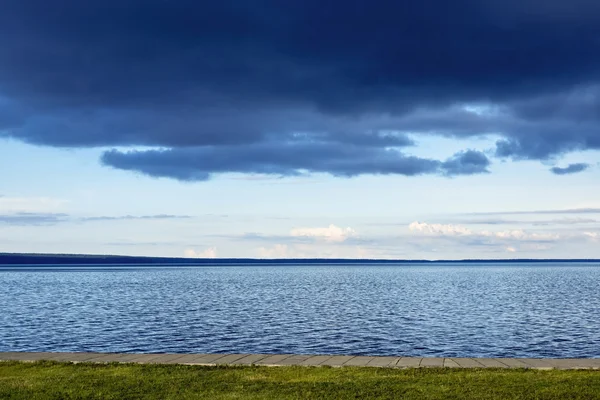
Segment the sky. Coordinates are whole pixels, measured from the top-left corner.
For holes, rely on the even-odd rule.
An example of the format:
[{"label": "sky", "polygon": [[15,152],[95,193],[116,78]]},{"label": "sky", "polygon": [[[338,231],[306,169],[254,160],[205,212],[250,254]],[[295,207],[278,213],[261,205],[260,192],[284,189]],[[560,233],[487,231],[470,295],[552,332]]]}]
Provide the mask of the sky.
[{"label": "sky", "polygon": [[190,1],[134,0],[75,1],[4,0],[0,17],[0,252],[113,254],[185,257],[445,259],[568,258],[600,258],[600,3],[595,0],[425,0],[420,2],[315,0]]}]

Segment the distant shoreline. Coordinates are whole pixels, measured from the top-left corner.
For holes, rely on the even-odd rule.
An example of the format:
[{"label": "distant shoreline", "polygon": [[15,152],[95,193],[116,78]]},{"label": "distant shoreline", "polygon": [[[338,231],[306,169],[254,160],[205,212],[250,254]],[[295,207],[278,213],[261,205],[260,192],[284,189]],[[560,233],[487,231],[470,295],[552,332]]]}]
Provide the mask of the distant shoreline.
[{"label": "distant shoreline", "polygon": [[326,264],[454,264],[477,263],[548,263],[556,262],[567,263],[600,262],[600,259],[479,259],[445,260],[369,259],[267,259],[241,258],[218,258],[214,259],[154,257],[109,255],[59,254],[0,253],[0,265],[41,265],[64,264],[81,265],[97,264],[110,265],[116,264],[139,265],[163,265],[167,264],[174,265],[223,265],[242,264],[246,265],[259,264],[297,265]]}]

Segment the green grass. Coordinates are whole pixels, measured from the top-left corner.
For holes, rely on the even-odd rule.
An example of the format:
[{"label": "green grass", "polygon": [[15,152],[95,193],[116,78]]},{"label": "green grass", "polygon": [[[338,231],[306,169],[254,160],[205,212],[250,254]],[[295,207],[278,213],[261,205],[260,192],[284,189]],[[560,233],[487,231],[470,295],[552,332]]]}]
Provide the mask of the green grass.
[{"label": "green grass", "polygon": [[78,364],[47,362],[26,363],[14,362],[0,362],[0,399],[235,399],[600,399],[600,371],[557,371],[486,369],[412,369],[402,370],[373,368],[241,367],[214,367],[163,365],[112,364]]}]

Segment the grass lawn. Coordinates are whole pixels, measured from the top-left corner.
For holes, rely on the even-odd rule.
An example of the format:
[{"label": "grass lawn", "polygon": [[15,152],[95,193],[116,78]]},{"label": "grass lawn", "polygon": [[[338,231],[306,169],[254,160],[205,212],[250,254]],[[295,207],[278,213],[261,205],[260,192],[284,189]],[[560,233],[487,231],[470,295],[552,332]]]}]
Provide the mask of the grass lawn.
[{"label": "grass lawn", "polygon": [[556,371],[488,369],[406,369],[303,367],[213,367],[166,365],[112,364],[77,364],[50,362],[22,363],[18,362],[0,362],[0,399],[212,399],[600,399],[600,371]]}]

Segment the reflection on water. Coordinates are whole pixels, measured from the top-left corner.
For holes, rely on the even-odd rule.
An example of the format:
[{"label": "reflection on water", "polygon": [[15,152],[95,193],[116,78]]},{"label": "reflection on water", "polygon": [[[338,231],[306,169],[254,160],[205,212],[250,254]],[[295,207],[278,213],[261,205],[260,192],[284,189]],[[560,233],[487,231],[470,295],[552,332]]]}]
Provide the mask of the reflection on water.
[{"label": "reflection on water", "polygon": [[600,357],[600,265],[516,264],[512,265],[323,266],[165,267],[19,267],[0,267],[0,351],[189,352],[348,354],[468,357]]}]

